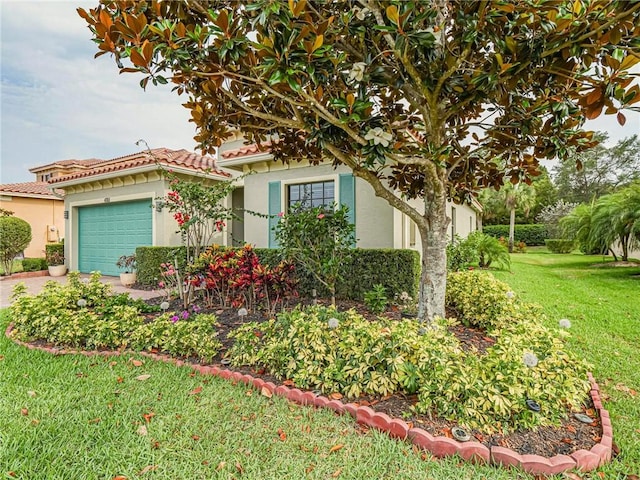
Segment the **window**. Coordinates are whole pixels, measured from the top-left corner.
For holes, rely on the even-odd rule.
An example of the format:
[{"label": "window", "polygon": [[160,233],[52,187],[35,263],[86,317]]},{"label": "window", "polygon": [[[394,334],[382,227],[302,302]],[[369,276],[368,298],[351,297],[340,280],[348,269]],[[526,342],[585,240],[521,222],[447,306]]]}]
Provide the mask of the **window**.
[{"label": "window", "polygon": [[289,209],[293,206],[299,204],[304,209],[323,206],[329,207],[335,202],[335,193],[334,180],[300,184],[292,184],[287,186],[287,205]]},{"label": "window", "polygon": [[46,174],[41,175],[41,180],[39,181],[46,182],[52,178],[52,174],[50,173]]}]

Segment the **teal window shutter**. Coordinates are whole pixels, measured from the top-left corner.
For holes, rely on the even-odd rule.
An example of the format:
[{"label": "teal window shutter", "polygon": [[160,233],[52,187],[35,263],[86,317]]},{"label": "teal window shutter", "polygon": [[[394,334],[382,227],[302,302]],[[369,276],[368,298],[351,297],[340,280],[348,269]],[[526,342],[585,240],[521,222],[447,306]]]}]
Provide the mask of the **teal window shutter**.
[{"label": "teal window shutter", "polygon": [[348,218],[353,225],[356,225],[355,182],[355,177],[351,174],[339,174],[339,205],[346,205],[349,209]]},{"label": "teal window shutter", "polygon": [[275,237],[275,233],[274,229],[279,220],[278,214],[282,212],[281,199],[281,181],[276,181],[268,183],[268,210],[269,218],[268,220],[269,236],[268,248],[278,248],[279,246]]}]

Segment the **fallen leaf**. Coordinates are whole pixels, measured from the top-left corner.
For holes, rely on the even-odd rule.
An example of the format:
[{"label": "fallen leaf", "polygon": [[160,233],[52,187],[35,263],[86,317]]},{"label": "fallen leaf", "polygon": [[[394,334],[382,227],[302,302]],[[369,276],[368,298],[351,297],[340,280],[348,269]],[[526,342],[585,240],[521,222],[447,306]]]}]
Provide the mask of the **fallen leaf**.
[{"label": "fallen leaf", "polygon": [[339,400],[343,398],[342,394],[338,393],[339,392],[334,392],[329,395],[330,398],[335,400]]},{"label": "fallen leaf", "polygon": [[36,396],[36,392],[34,391],[28,391],[27,393],[30,397],[34,397]]},{"label": "fallen leaf", "polygon": [[145,419],[146,423],[150,423],[151,418],[155,416],[155,413],[153,412],[148,412],[150,413],[143,414],[143,418]]},{"label": "fallen leaf", "polygon": [[344,447],[344,445],[342,444],[337,444],[330,448],[329,453],[333,453],[337,451],[338,451]]},{"label": "fallen leaf", "polygon": [[109,363],[109,366],[112,367],[117,365],[117,362],[113,361]]},{"label": "fallen leaf", "polygon": [[235,465],[237,472],[241,474],[245,471],[244,470],[241,464],[239,462]]},{"label": "fallen leaf", "polygon": [[111,480],[127,480],[127,477],[118,475],[118,476],[115,477]]},{"label": "fallen leaf", "polygon": [[568,431],[572,433],[576,433],[576,428],[571,425],[568,425],[567,428]]},{"label": "fallen leaf", "polygon": [[266,397],[269,398],[273,397],[272,396],[272,393],[270,389],[264,386],[261,389],[261,394]]},{"label": "fallen leaf", "polygon": [[93,419],[88,421],[89,424],[98,424],[101,420],[101,418],[95,418]]},{"label": "fallen leaf", "polygon": [[157,469],[158,467],[154,465],[149,465],[145,467],[139,472],[139,475],[143,475],[149,472],[149,471],[153,471]]},{"label": "fallen leaf", "polygon": [[572,480],[583,480],[582,477],[581,477],[576,474],[569,472],[565,472],[564,476],[569,479]]},{"label": "fallen leaf", "polygon": [[305,473],[308,474],[314,470],[315,468],[315,464],[311,464],[305,469]]},{"label": "fallen leaf", "polygon": [[31,424],[35,426],[39,424],[40,422],[41,421],[37,419],[33,419],[31,422]]},{"label": "fallen leaf", "polygon": [[332,478],[336,478],[339,477],[342,472],[342,469],[340,468],[334,472],[331,476]]},{"label": "fallen leaf", "polygon": [[135,367],[139,367],[143,365],[143,362],[139,360],[132,359],[131,362]]},{"label": "fallen leaf", "polygon": [[602,479],[606,478],[605,477],[605,476],[604,472],[597,472],[597,475]]},{"label": "fallen leaf", "polygon": [[23,416],[28,416],[29,413],[27,408],[22,408],[21,411],[20,411]]},{"label": "fallen leaf", "polygon": [[277,431],[277,433],[281,441],[286,441],[287,436],[285,432],[280,428]]},{"label": "fallen leaf", "polygon": [[10,471],[6,474],[11,477],[16,477],[16,473],[14,471]]},{"label": "fallen leaf", "polygon": [[215,470],[218,471],[222,470],[226,465],[226,463],[225,461],[221,461],[217,466]]},{"label": "fallen leaf", "polygon": [[201,438],[197,435],[192,435],[191,439],[192,438],[195,441],[199,441],[200,439]]},{"label": "fallen leaf", "polygon": [[117,377],[117,383],[122,383],[124,381],[123,377]]},{"label": "fallen leaf", "polygon": [[142,374],[144,375],[140,375],[134,378],[137,380],[140,381],[145,381],[150,378],[151,375],[147,374]]},{"label": "fallen leaf", "polygon": [[136,432],[138,435],[145,436],[148,434],[147,428],[145,425],[141,425],[137,430]]},{"label": "fallen leaf", "polygon": [[293,381],[291,380],[285,380],[281,383],[283,383],[283,385],[288,386],[293,386],[295,385]]},{"label": "fallen leaf", "polygon": [[153,440],[152,443],[152,449],[159,449],[160,447],[160,443],[157,441]]},{"label": "fallen leaf", "polygon": [[202,390],[202,386],[198,386],[193,390],[189,392],[189,395],[195,395],[199,394]]}]

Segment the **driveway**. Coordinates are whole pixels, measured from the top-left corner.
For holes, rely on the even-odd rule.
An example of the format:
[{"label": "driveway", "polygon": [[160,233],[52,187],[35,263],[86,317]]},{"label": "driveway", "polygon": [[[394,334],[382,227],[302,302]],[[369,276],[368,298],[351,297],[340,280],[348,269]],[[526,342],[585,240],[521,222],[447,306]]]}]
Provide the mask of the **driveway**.
[{"label": "driveway", "polygon": [[[28,292],[34,294],[38,293],[46,282],[51,281],[55,281],[61,283],[66,283],[66,276],[61,277],[41,276],[42,277],[19,278],[0,278],[0,308],[8,307],[11,303],[11,297],[14,286],[21,282],[26,284]],[[112,284],[114,292],[119,293],[127,292],[134,298],[148,299],[162,295],[162,292],[155,290],[151,291],[134,289],[125,287],[120,284],[119,277],[111,276],[102,276],[101,282]],[[81,274],[81,278],[90,277],[86,274]]]}]

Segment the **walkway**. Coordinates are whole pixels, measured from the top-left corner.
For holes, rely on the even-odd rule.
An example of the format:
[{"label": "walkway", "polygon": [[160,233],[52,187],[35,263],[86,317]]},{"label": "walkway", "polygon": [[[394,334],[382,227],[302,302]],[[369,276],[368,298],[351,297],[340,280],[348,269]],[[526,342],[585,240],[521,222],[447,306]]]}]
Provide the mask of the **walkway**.
[{"label": "walkway", "polygon": [[[11,302],[10,298],[15,285],[21,282],[25,283],[29,293],[35,294],[39,292],[47,281],[56,281],[60,283],[66,283],[66,276],[60,277],[53,277],[47,276],[24,278],[0,278],[0,308],[4,308],[9,306]],[[112,284],[114,292],[119,293],[127,292],[134,298],[141,298],[146,299],[156,297],[162,295],[161,291],[153,290],[155,291],[139,290],[125,287],[120,284],[119,277],[111,276],[102,276],[101,282]],[[90,277],[86,274],[81,274],[81,278]]]}]

